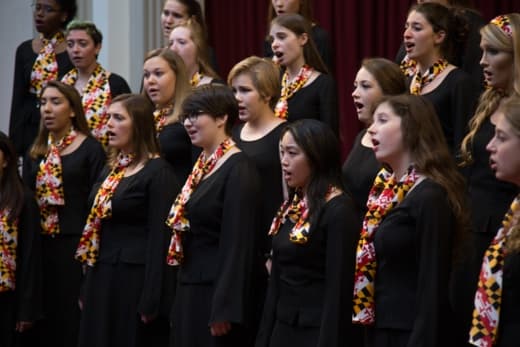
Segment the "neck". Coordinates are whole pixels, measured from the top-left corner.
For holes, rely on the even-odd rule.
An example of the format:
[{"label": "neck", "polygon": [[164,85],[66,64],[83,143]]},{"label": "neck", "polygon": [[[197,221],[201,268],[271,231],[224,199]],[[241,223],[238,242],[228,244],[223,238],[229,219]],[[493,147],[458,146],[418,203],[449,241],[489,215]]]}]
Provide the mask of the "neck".
[{"label": "neck", "polygon": [[88,80],[98,65],[97,61],[94,62],[94,63],[87,67],[88,68],[82,69],[78,68],[78,79],[86,79]]},{"label": "neck", "polygon": [[287,67],[288,74],[289,76],[289,80],[291,81],[297,76],[300,71],[300,69],[304,66],[305,62],[305,61],[302,55],[301,57],[296,60],[296,61],[288,66]]},{"label": "neck", "polygon": [[57,30],[49,33],[40,33],[42,34],[44,38],[49,39],[50,39],[56,34],[62,30],[60,29]]},{"label": "neck", "polygon": [[412,163],[412,161],[409,154],[405,154],[393,162],[389,164],[392,169],[394,173],[396,178],[399,179],[405,174]]},{"label": "neck", "polygon": [[440,59],[443,58],[437,53],[436,53],[420,58],[417,59],[417,67],[419,71],[423,74],[436,62]]},{"label": "neck", "polygon": [[274,120],[276,119],[274,113],[270,108],[268,104],[265,104],[265,108],[264,106],[261,111],[260,109],[257,116],[252,118],[251,120],[247,121],[246,126],[253,130],[260,130],[264,128]]},{"label": "neck", "polygon": [[57,142],[64,138],[69,132],[70,131],[70,127],[66,127],[66,128],[56,131],[50,131],[53,137],[55,142]]},{"label": "neck", "polygon": [[209,145],[203,147],[203,150],[205,154],[206,158],[209,158],[216,150],[221,143],[229,137],[226,133],[223,132],[223,133],[216,136],[213,142]]},{"label": "neck", "polygon": [[192,79],[194,75],[200,71],[200,68],[198,64],[195,64],[190,67],[187,68],[188,72],[189,72],[190,80]]}]

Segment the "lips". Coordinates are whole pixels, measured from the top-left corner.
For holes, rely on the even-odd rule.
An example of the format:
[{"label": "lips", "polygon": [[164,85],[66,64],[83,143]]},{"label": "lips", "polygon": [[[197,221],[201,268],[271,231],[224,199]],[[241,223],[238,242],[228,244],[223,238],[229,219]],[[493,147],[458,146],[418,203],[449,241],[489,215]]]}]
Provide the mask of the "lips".
[{"label": "lips", "polygon": [[496,161],[494,160],[490,157],[489,162],[490,167],[492,171],[496,171],[497,167]]},{"label": "lips", "polygon": [[413,49],[415,46],[415,44],[411,42],[406,42],[404,43],[405,51],[408,53],[413,50]]},{"label": "lips", "polygon": [[354,104],[358,113],[359,113],[363,110],[364,106],[365,105],[360,102],[356,102],[358,101],[354,102]]},{"label": "lips", "polygon": [[378,148],[378,147],[380,143],[378,140],[374,139],[371,140],[372,144],[374,153],[375,152],[377,152]]}]

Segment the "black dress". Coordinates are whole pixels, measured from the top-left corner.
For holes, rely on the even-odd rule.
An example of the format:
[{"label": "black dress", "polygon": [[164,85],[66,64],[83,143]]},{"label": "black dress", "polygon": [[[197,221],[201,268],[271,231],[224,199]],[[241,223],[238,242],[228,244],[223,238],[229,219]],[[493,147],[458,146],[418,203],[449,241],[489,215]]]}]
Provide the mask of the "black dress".
[{"label": "black dress", "polygon": [[268,274],[265,265],[267,257],[271,250],[271,240],[268,236],[269,229],[278,208],[283,203],[283,192],[282,173],[279,155],[279,147],[280,135],[286,123],[279,124],[263,137],[257,140],[251,141],[245,141],[240,138],[244,124],[240,124],[233,129],[233,139],[239,148],[254,161],[258,170],[260,181],[260,204],[258,215],[257,255],[255,260],[255,272],[258,276],[254,280],[253,290],[257,307],[253,318],[257,325],[261,317],[267,284]]},{"label": "black dress", "polygon": [[503,272],[503,282],[502,299],[496,347],[514,347],[518,345],[518,341],[520,341],[520,318],[518,314],[520,311],[520,253],[516,252],[506,254]]},{"label": "black dress", "polygon": [[[334,69],[334,63],[331,45],[330,35],[325,29],[318,25],[314,24],[311,29],[311,36],[322,59],[325,64],[331,73]],[[273,57],[273,53],[270,41],[266,40],[264,42],[264,56],[269,58]]]},{"label": "black dress", "polygon": [[[38,327],[38,333],[41,337],[41,342],[47,345],[68,347],[76,344],[79,330],[80,311],[78,307],[78,300],[82,276],[81,264],[73,258],[90,209],[88,202],[89,193],[105,163],[105,153],[100,143],[91,137],[87,137],[76,150],[68,154],[61,156],[65,205],[58,207],[58,213],[60,233],[54,237],[42,235],[43,256],[42,258],[44,285],[43,289],[45,318]],[[31,161],[28,156],[24,163],[24,180],[29,187],[34,189],[36,184],[36,177],[42,157]]]},{"label": "black dress", "polygon": [[[258,197],[259,192],[258,175],[255,165],[244,153],[240,152],[231,155],[216,171],[202,181],[193,193],[186,206],[187,217],[190,223],[190,230],[183,235],[184,260],[179,269],[178,285],[173,313],[174,343],[175,347],[248,346],[252,339],[247,329],[254,304],[251,300],[251,285],[253,264],[255,251],[254,247],[257,224]],[[233,326],[228,334],[220,337],[211,337],[209,323],[229,321]]]},{"label": "black dress", "polygon": [[371,347],[390,347],[422,346],[427,347],[450,346],[452,333],[450,329],[452,316],[449,303],[448,282],[451,270],[453,239],[455,231],[455,217],[446,197],[446,192],[441,186],[426,178],[412,189],[400,204],[391,210],[381,222],[375,234],[374,243],[377,260],[375,283],[375,325],[368,329],[367,338]]},{"label": "black dress", "polygon": [[[80,327],[79,346],[114,347],[167,346],[169,333],[168,321],[163,308],[165,294],[164,272],[166,265],[166,254],[170,233],[165,223],[170,208],[180,188],[170,165],[161,158],[150,159],[140,171],[121,180],[112,198],[112,215],[110,219],[103,220],[101,224],[99,257],[95,265],[87,270],[83,293],[83,308]],[[93,200],[99,186],[110,171],[105,169],[89,198]],[[153,322],[145,325],[141,321],[140,314],[157,317]]]},{"label": "black dress", "polygon": [[359,346],[360,339],[351,322],[353,281],[355,265],[355,251],[359,235],[360,221],[353,201],[344,193],[326,203],[315,226],[311,226],[308,242],[301,245],[289,241],[289,234],[294,224],[287,219],[273,239],[273,253],[272,268],[260,331],[258,332],[255,347],[277,347],[286,346],[319,347]]},{"label": "black dress", "polygon": [[288,121],[293,122],[299,119],[316,119],[328,124],[332,131],[338,136],[339,122],[337,106],[337,92],[335,82],[332,76],[327,74],[322,73],[311,83],[297,91],[292,97],[288,99]]},{"label": "black dress", "polygon": [[351,194],[354,201],[360,213],[362,219],[368,209],[366,205],[368,196],[381,165],[376,159],[372,148],[367,147],[362,144],[361,141],[367,130],[365,129],[356,136],[353,147],[342,167],[342,172],[344,185]]},{"label": "black dress", "polygon": [[166,125],[159,134],[158,138],[161,151],[161,157],[171,164],[174,170],[177,180],[181,186],[183,185],[191,171],[194,163],[193,159],[195,155],[191,140],[183,125],[179,122],[175,122]]},{"label": "black dress", "polygon": [[441,124],[448,146],[453,154],[457,154],[463,138],[467,131],[467,125],[475,110],[479,95],[479,91],[478,86],[474,84],[469,75],[461,69],[456,68],[450,71],[440,85],[430,92],[421,95],[431,101],[434,107]]},{"label": "black dress", "polygon": [[[32,144],[38,133],[40,118],[40,113],[38,105],[38,97],[30,92],[30,86],[31,74],[33,66],[38,54],[33,51],[32,39],[25,41],[19,45],[16,51],[14,76],[9,131],[9,136],[13,142],[18,155],[23,155]],[[69,58],[67,51],[56,54],[58,69],[58,81],[62,78],[64,74],[74,67]]]},{"label": "black dress", "polygon": [[34,322],[42,317],[42,293],[41,248],[39,212],[33,193],[27,189],[24,190],[24,204],[18,219],[18,239],[16,263],[17,267],[16,272],[16,279],[15,290],[0,293],[0,346],[5,347],[11,347],[16,345],[14,340],[21,340],[23,334],[15,333],[15,326],[17,321],[25,321]]}]

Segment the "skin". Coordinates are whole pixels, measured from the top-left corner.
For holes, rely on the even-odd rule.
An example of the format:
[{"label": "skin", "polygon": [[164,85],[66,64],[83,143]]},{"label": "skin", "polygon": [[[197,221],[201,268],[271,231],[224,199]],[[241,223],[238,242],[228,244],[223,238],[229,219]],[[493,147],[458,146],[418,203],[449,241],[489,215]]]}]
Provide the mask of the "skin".
[{"label": "skin", "polygon": [[169,38],[169,48],[173,51],[177,53],[183,60],[185,64],[190,76],[192,76],[199,71],[199,66],[197,62],[197,55],[198,57],[197,47],[193,41],[191,33],[189,29],[185,27],[175,27],[171,32]]},{"label": "skin", "polygon": [[403,35],[405,50],[409,57],[417,62],[419,69],[423,72],[429,68],[435,62],[441,58],[440,51],[440,45],[443,41],[446,33],[442,30],[436,33],[435,33],[431,24],[426,19],[423,14],[416,11],[411,11],[407,19]]},{"label": "skin", "polygon": [[305,59],[303,53],[303,47],[307,42],[308,38],[307,34],[303,34],[298,37],[295,33],[284,27],[275,24],[271,26],[270,35],[272,38],[272,42],[271,46],[275,57],[279,64],[288,68],[289,70],[289,74],[293,77],[297,75],[299,70],[305,63]]},{"label": "skin", "polygon": [[72,119],[74,116],[70,103],[62,93],[57,88],[47,87],[40,98],[40,111],[43,125],[53,135],[56,140],[63,138],[68,132],[72,125]]},{"label": "skin", "polygon": [[290,132],[286,132],[282,137],[279,148],[280,150],[280,157],[284,180],[290,188],[302,188],[305,193],[310,180],[312,170],[307,157],[305,153],[297,143]]},{"label": "skin", "polygon": [[126,154],[132,153],[133,149],[132,136],[132,120],[126,109],[120,101],[115,103],[111,104],[107,112],[109,119],[107,123],[107,127],[109,132],[109,145],[121,151]]},{"label": "skin", "polygon": [[488,41],[484,38],[482,38],[480,44],[482,51],[482,56],[480,62],[486,82],[491,87],[499,89],[508,90],[512,88],[514,73],[514,67],[513,54],[496,48]]},{"label": "skin", "polygon": [[371,125],[372,119],[372,112],[373,105],[377,103],[383,96],[383,92],[379,84],[371,73],[362,66],[357,73],[354,82],[354,88],[352,95],[358,117],[359,120],[367,126]]},{"label": "skin", "polygon": [[225,126],[227,119],[227,115],[222,117],[214,118],[205,113],[202,113],[197,116],[192,118],[186,118],[183,122],[185,128],[190,138],[193,145],[201,147],[207,156],[210,156],[221,143],[228,137],[225,131]]},{"label": "skin", "polygon": [[298,0],[272,0],[272,5],[277,15],[280,15],[284,13],[298,13],[300,8],[300,1]]},{"label": "skin", "polygon": [[71,30],[67,36],[67,49],[69,56],[75,67],[79,70],[80,74],[85,74],[90,76],[97,64],[97,56],[101,49],[101,44],[95,44],[91,36],[84,30]]},{"label": "skin", "polygon": [[263,98],[255,87],[251,78],[248,74],[241,74],[232,79],[232,87],[234,94],[239,106],[239,120],[246,122],[254,122],[265,113],[269,113],[269,99]]},{"label": "skin", "polygon": [[175,0],[169,0],[165,1],[161,15],[161,25],[165,39],[168,40],[171,32],[174,26],[189,18],[188,14],[188,10],[186,6]]},{"label": "skin", "polygon": [[486,147],[486,149],[490,154],[490,167],[495,173],[497,179],[513,183],[520,187],[520,157],[518,154],[518,150],[520,147],[520,137],[517,132],[515,132],[511,125],[503,114],[499,113],[496,116],[496,121],[495,134]]},{"label": "skin", "polygon": [[175,94],[176,75],[169,65],[166,60],[161,57],[152,57],[144,62],[143,71],[143,88],[153,103],[157,105],[157,107],[162,107],[166,106],[173,101]]},{"label": "skin", "polygon": [[401,177],[406,171],[412,161],[410,153],[403,143],[403,135],[401,127],[401,118],[395,114],[393,110],[387,102],[384,102],[377,107],[374,113],[374,120],[368,131],[371,137],[375,156],[379,162],[388,164],[396,174],[396,177]]},{"label": "skin", "polygon": [[67,14],[61,10],[60,6],[53,0],[36,0],[33,9],[33,17],[36,29],[40,33],[49,38],[53,36],[57,32],[61,30],[61,26],[65,21],[67,17]]}]

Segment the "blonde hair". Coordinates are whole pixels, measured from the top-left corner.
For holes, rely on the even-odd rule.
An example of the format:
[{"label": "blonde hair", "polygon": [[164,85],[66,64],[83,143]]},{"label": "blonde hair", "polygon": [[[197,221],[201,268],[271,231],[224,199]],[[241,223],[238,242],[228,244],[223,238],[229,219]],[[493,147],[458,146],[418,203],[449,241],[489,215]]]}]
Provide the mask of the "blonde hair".
[{"label": "blonde hair", "polygon": [[481,96],[475,114],[469,122],[469,126],[470,130],[463,140],[461,146],[461,166],[466,166],[472,163],[471,148],[473,141],[475,135],[485,121],[496,111],[500,104],[501,100],[505,97],[513,94],[520,95],[520,31],[520,14],[516,13],[512,13],[504,15],[509,19],[511,30],[511,37],[495,24],[489,23],[480,30],[482,38],[489,42],[495,48],[499,50],[511,53],[513,57],[513,64],[512,85],[510,90],[500,90],[493,88],[487,89]]}]

